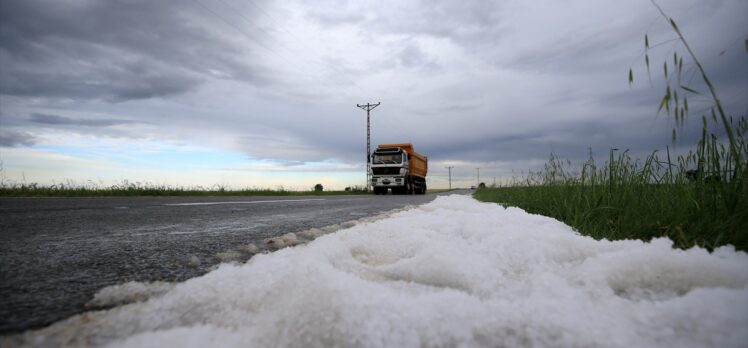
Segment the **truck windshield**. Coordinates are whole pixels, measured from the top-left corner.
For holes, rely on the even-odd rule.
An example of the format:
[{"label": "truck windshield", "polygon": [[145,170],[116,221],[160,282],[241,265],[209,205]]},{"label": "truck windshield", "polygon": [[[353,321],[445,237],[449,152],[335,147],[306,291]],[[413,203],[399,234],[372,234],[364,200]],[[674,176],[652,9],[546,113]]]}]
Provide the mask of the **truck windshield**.
[{"label": "truck windshield", "polygon": [[377,164],[398,164],[402,163],[402,154],[374,154],[372,157],[372,163]]}]

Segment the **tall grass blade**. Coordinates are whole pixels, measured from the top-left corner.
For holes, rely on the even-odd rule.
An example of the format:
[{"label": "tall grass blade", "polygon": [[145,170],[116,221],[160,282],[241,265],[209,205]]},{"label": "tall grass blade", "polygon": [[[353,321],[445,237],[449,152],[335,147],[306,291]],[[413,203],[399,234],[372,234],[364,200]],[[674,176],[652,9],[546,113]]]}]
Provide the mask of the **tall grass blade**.
[{"label": "tall grass blade", "polygon": [[687,91],[691,93],[699,95],[700,93],[686,86],[680,86],[681,88],[682,89]]},{"label": "tall grass blade", "polygon": [[630,68],[628,76],[629,87],[630,86],[633,84],[633,72],[631,68]]}]

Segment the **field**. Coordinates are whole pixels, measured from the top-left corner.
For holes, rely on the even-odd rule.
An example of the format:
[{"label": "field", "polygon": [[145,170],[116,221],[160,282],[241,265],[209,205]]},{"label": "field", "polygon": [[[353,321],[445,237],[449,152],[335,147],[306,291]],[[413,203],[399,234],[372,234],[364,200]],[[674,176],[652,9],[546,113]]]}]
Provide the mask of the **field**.
[{"label": "field", "polygon": [[123,196],[275,196],[308,195],[312,196],[350,194],[365,194],[367,193],[362,187],[350,187],[343,191],[327,191],[310,189],[306,191],[290,190],[281,187],[273,189],[269,188],[258,188],[254,187],[241,189],[232,189],[217,185],[207,187],[199,186],[188,187],[178,186],[160,185],[147,183],[122,181],[122,183],[109,186],[100,185],[95,183],[83,184],[70,183],[64,184],[47,185],[10,183],[0,183],[0,197],[100,197]]},{"label": "field", "polygon": [[[370,194],[362,187],[358,186],[348,187],[344,190],[320,191],[312,189],[304,191],[286,189],[282,187],[276,188],[259,188],[255,187],[240,189],[232,189],[217,185],[207,187],[199,186],[190,187],[161,185],[146,183],[124,181],[120,184],[108,186],[91,183],[85,185],[73,183],[49,185],[9,183],[0,183],[0,197],[111,197],[134,196],[310,196]],[[426,193],[437,193],[450,191],[446,189],[429,189]]]},{"label": "field", "polygon": [[[704,175],[700,178],[688,174],[686,162],[680,166],[660,161],[656,152],[642,163],[631,158],[625,153],[614,156],[612,152],[609,162],[598,168],[592,159],[584,164],[580,172],[572,172],[564,162],[553,157],[543,171],[531,174],[505,187],[491,187],[478,190],[474,196],[480,200],[500,203],[506,206],[517,206],[531,213],[549,216],[565,222],[582,234],[599,239],[619,240],[624,239],[637,239],[648,240],[659,237],[667,237],[673,240],[675,247],[686,248],[697,245],[711,249],[728,244],[734,245],[738,250],[748,250],[748,190],[745,184],[746,173],[730,176],[731,172],[725,169],[719,174]],[[666,170],[675,166],[675,170]]]}]

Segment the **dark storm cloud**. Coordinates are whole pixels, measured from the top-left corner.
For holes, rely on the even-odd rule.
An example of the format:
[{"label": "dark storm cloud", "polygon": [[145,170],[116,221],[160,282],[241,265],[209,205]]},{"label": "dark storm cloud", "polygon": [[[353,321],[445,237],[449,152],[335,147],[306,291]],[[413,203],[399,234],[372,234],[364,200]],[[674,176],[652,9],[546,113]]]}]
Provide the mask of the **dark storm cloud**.
[{"label": "dark storm cloud", "polygon": [[35,145],[36,141],[35,137],[28,133],[24,132],[15,131],[9,130],[0,130],[0,147],[9,147],[26,146],[30,146]]},{"label": "dark storm cloud", "polygon": [[117,102],[136,99],[144,99],[174,95],[188,91],[199,83],[199,79],[191,74],[179,71],[141,71],[135,74],[129,72],[127,66],[135,63],[123,63],[124,66],[116,66],[84,72],[80,75],[61,70],[55,71],[9,71],[2,74],[0,92],[10,95],[34,97],[56,97],[78,99],[87,99],[100,98],[108,101]]},{"label": "dark storm cloud", "polygon": [[72,118],[54,115],[34,113],[29,116],[30,122],[41,124],[52,125],[98,127],[107,127],[126,124],[134,123],[133,121],[116,119],[88,119]]},{"label": "dark storm cloud", "polygon": [[[685,28],[685,37],[705,71],[714,86],[723,105],[730,113],[745,114],[746,108],[745,97],[748,93],[748,53],[742,41],[748,36],[748,23],[742,15],[721,16],[718,25],[705,25],[702,21],[721,12],[730,11],[736,13],[745,12],[745,5],[737,11],[728,7],[725,1],[714,2],[702,2],[695,4],[691,13],[691,23],[688,16],[684,18],[676,17],[676,21]],[[644,92],[650,92],[653,97],[661,98],[665,90],[663,68],[663,64],[668,64],[672,87],[686,86],[699,92],[699,96],[679,89],[680,97],[688,96],[692,116],[700,117],[713,104],[708,88],[704,82],[692,58],[680,42],[671,42],[677,37],[667,21],[660,17],[655,20],[662,28],[661,32],[649,33],[650,44],[655,48],[648,50],[652,67],[650,74],[645,67],[643,51],[633,66],[635,84],[655,86],[654,89],[641,90],[635,94],[640,95]],[[683,61],[683,69],[679,78],[674,67],[673,54],[677,54]],[[642,27],[632,34],[639,40],[639,44],[643,47],[643,37],[646,27]],[[643,101],[643,98],[632,98],[631,101]]]},{"label": "dark storm cloud", "polygon": [[[748,51],[737,49],[733,46],[722,54],[717,49],[705,50],[712,51],[698,58],[705,68],[708,76],[714,86],[723,106],[730,115],[746,115],[745,97],[748,93]],[[603,104],[618,107],[647,107],[654,114],[665,92],[666,84],[661,65],[666,62],[672,65],[672,54],[663,59],[658,59],[653,65],[659,67],[648,74],[643,61],[633,67],[634,86],[644,86],[644,88],[635,88],[625,93],[615,93],[600,97]],[[690,109],[689,117],[694,118],[698,121],[714,104],[708,88],[690,57],[686,55],[684,59],[684,67],[681,78],[677,79],[677,73],[671,69],[671,74],[675,76],[671,79],[670,86],[678,91],[680,97],[688,99]],[[699,94],[693,94],[678,86],[684,86],[694,90]],[[626,78],[623,71],[620,79]],[[748,24],[745,33],[748,35]]]},{"label": "dark storm cloud", "polygon": [[[714,52],[706,57],[701,62],[707,66],[707,73],[716,87],[723,106],[728,109],[727,112],[735,115],[746,115],[746,96],[748,96],[748,49],[734,45],[722,54]],[[696,84],[692,82],[691,86],[707,95],[708,88],[698,79],[694,79],[700,83]],[[748,23],[745,23],[745,34],[748,38]]]},{"label": "dark storm cloud", "polygon": [[98,98],[113,101],[121,101],[168,96],[183,93],[194,88],[211,75],[219,74],[223,77],[261,84],[267,82],[255,69],[246,55],[223,38],[200,26],[197,19],[216,21],[216,16],[192,2],[174,1],[77,1],[11,0],[2,2],[0,10],[0,65],[4,66],[0,74],[0,92],[7,95],[88,99]]},{"label": "dark storm cloud", "polygon": [[[437,141],[426,139],[418,143],[420,148],[429,151],[430,159],[456,159],[472,161],[517,161],[532,158],[546,158],[553,154],[565,159],[577,160],[586,158],[591,149],[597,158],[605,157],[611,148],[617,148],[639,154],[647,154],[656,149],[661,149],[668,145],[672,146],[670,128],[662,126],[667,120],[655,118],[654,111],[650,117],[627,119],[622,114],[615,117],[609,115],[605,118],[574,123],[566,125],[556,125],[556,128],[542,128],[520,133],[499,135],[469,140]],[[678,131],[684,133],[679,136],[678,142],[687,146],[695,144],[700,132],[694,127],[687,127]]]},{"label": "dark storm cloud", "polygon": [[621,43],[632,38],[633,32],[608,28],[602,29],[583,36],[568,36],[559,38],[547,46],[537,46],[517,52],[513,60],[499,63],[500,65],[517,69],[536,71],[550,71],[554,73],[578,73],[594,69],[610,69],[609,60],[620,54]]}]

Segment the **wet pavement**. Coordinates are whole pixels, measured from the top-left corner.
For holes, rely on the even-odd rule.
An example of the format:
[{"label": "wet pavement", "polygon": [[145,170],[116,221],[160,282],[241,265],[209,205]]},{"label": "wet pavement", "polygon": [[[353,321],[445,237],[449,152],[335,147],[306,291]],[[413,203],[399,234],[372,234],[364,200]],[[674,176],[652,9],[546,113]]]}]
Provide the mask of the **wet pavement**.
[{"label": "wet pavement", "polygon": [[322,227],[374,215],[394,209],[426,203],[434,199],[436,194],[409,196],[385,196],[363,195],[341,196],[225,197],[49,198],[0,198],[0,334],[8,334],[45,326],[86,310],[85,305],[100,288],[130,281],[182,281],[205,273],[221,262],[221,253],[254,243],[262,248],[266,239],[315,227]]}]

